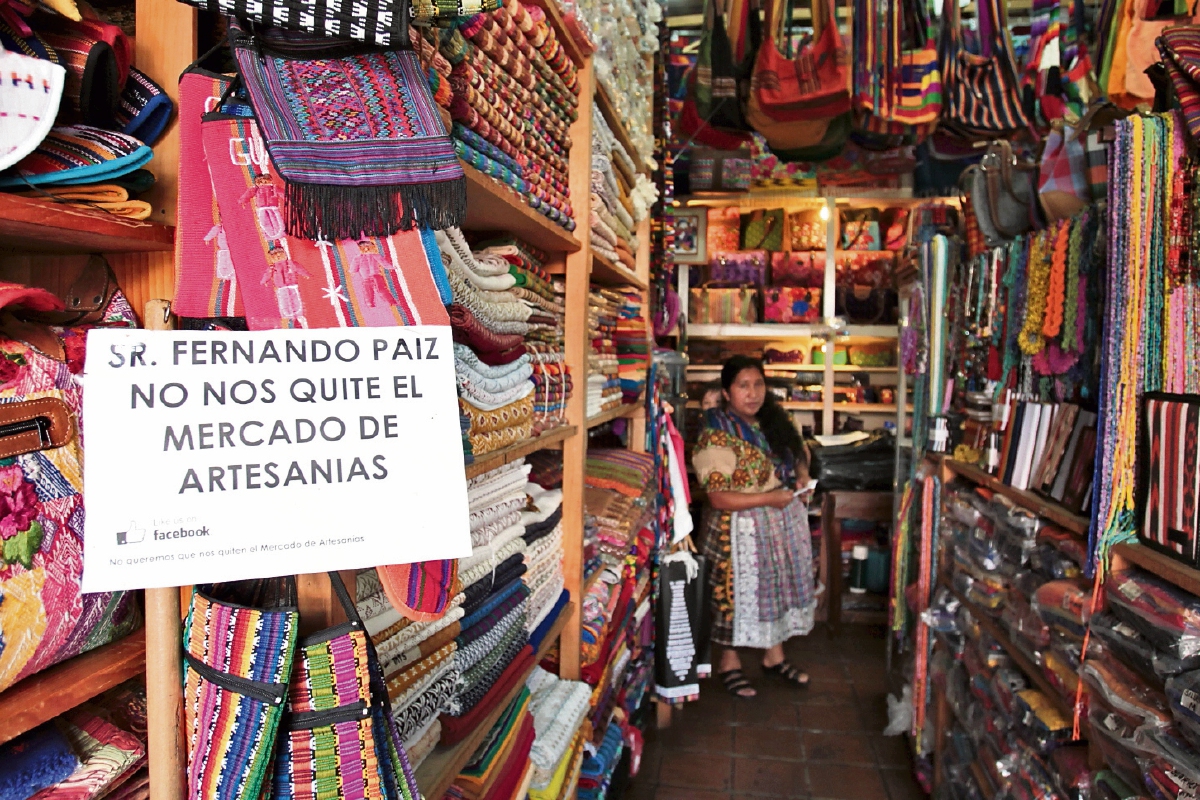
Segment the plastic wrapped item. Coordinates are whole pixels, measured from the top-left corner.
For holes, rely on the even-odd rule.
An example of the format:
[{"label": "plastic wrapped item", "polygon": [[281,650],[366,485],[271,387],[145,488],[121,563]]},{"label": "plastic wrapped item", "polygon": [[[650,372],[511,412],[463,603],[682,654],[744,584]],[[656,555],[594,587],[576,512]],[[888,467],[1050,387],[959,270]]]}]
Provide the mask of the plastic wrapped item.
[{"label": "plastic wrapped item", "polygon": [[956,547],[955,556],[956,571],[953,576],[952,582],[955,589],[971,603],[990,612],[998,612],[1004,602],[1007,594],[1007,585],[999,573],[987,572],[978,569],[968,554]]},{"label": "plastic wrapped item", "polygon": [[1038,573],[1027,570],[1016,573],[1013,577],[1010,583],[1011,589],[1022,597],[1027,601],[1031,599],[1038,588],[1046,582],[1046,578]]},{"label": "plastic wrapped item", "polygon": [[869,438],[848,445],[826,446],[810,441],[811,457],[811,476],[818,480],[818,491],[857,491],[890,490],[892,485],[895,453],[895,438],[889,431],[874,431]]},{"label": "plastic wrapped item", "polygon": [[1015,711],[1014,715],[1021,738],[1041,754],[1047,754],[1056,747],[1071,739],[1073,721],[1062,713],[1052,699],[1037,689],[1027,689],[1017,693]]},{"label": "plastic wrapped item", "polygon": [[1122,717],[1111,712],[1098,703],[1093,702],[1089,712],[1089,744],[1097,747],[1107,766],[1126,784],[1137,787],[1142,785],[1141,769],[1136,759],[1148,757],[1143,745],[1136,741],[1136,729],[1125,724]]},{"label": "plastic wrapped item", "polygon": [[954,487],[947,492],[943,502],[943,507],[946,515],[969,528],[980,527],[990,532],[994,523],[982,512],[987,503],[971,489],[963,487]]},{"label": "plastic wrapped item", "polygon": [[1157,648],[1133,626],[1120,620],[1111,611],[1096,615],[1091,621],[1092,636],[1103,643],[1123,662],[1132,667],[1144,677],[1160,687],[1167,678],[1186,672],[1200,669],[1200,656],[1181,659]]},{"label": "plastic wrapped item", "polygon": [[[1074,704],[1077,691],[1081,644],[1065,641],[1058,639],[1042,652],[1041,665],[1044,674],[1048,681],[1068,704]],[[1093,648],[1089,647],[1089,653]]]},{"label": "plastic wrapped item", "polygon": [[1086,586],[1074,581],[1064,580],[1058,580],[1045,583],[1035,591],[1030,604],[1034,612],[1054,631],[1073,638],[1082,639],[1086,630],[1086,626],[1092,604],[1092,595]]},{"label": "plastic wrapped item", "polygon": [[1010,668],[1000,668],[995,671],[990,682],[990,691],[997,704],[1010,717],[1015,717],[1016,694],[1028,688],[1028,682],[1024,674],[1018,670]]},{"label": "plastic wrapped item", "polygon": [[1138,731],[1137,739],[1146,745],[1146,754],[1137,760],[1142,772],[1144,783],[1156,800],[1194,800],[1200,796],[1200,756],[1167,730]]},{"label": "plastic wrapped item", "polygon": [[977,527],[969,530],[968,549],[969,555],[975,564],[984,571],[991,572],[999,570],[1004,560],[1004,556],[998,544],[996,535],[987,532]]},{"label": "plastic wrapped item", "polygon": [[1034,538],[1042,525],[1041,521],[1038,517],[1022,507],[1018,506],[1006,497],[999,495],[995,495],[984,510],[984,514],[998,524],[1004,524],[1017,529],[1029,538]]},{"label": "plastic wrapped item", "polygon": [[1142,678],[1109,654],[1101,658],[1088,658],[1080,670],[1080,675],[1091,693],[1091,705],[1096,706],[1097,702],[1121,717],[1128,728],[1132,729],[1145,726],[1165,728],[1171,725],[1172,717],[1166,694],[1148,685]]},{"label": "plastic wrapped item", "polygon": [[1093,775],[1091,790],[1091,800],[1132,800],[1141,796],[1141,793],[1133,788],[1116,774],[1110,770],[1102,770]]},{"label": "plastic wrapped item", "polygon": [[1105,583],[1106,599],[1114,614],[1137,629],[1157,648],[1183,660],[1200,654],[1200,599],[1140,570],[1130,570],[1111,574]]},{"label": "plastic wrapped item", "polygon": [[1000,562],[998,568],[1004,570],[1007,574],[1012,575],[1028,566],[1037,547],[1036,539],[1028,537],[1025,532],[1006,524],[1000,524],[995,527],[994,547],[999,557]]},{"label": "plastic wrapped item", "polygon": [[1029,566],[1035,571],[1052,580],[1071,579],[1079,578],[1082,574],[1082,570],[1076,562],[1050,543],[1040,542],[1032,549],[1028,562]]},{"label": "plastic wrapped item", "polygon": [[1194,671],[1175,676],[1166,681],[1165,690],[1170,706],[1170,710],[1181,732],[1194,747],[1200,748],[1200,671]]},{"label": "plastic wrapped item", "polygon": [[1045,800],[1058,797],[1058,789],[1055,775],[1044,760],[1033,753],[1027,751],[1021,753],[1016,760],[1016,770],[1013,786],[1017,791],[1011,793],[1013,797],[1023,800]]},{"label": "plastic wrapped item", "polygon": [[1086,542],[1077,535],[1055,525],[1047,524],[1038,529],[1037,542],[1041,544],[1048,544],[1054,547],[1064,556],[1071,559],[1081,571],[1087,560]]},{"label": "plastic wrapped item", "polygon": [[1005,606],[1001,616],[1002,623],[1014,639],[1019,638],[1030,644],[1035,648],[1043,648],[1049,646],[1051,639],[1049,626],[1033,610],[1029,603],[1022,598],[1010,595],[1008,602]]},{"label": "plastic wrapped item", "polygon": [[923,619],[931,630],[940,633],[959,633],[958,613],[961,603],[946,587],[940,585],[935,594],[932,602]]},{"label": "plastic wrapped item", "polygon": [[1061,747],[1052,752],[1048,759],[1056,790],[1066,800],[1091,800],[1092,796],[1091,788],[1094,777],[1088,767],[1088,752],[1087,745],[1073,744]]}]

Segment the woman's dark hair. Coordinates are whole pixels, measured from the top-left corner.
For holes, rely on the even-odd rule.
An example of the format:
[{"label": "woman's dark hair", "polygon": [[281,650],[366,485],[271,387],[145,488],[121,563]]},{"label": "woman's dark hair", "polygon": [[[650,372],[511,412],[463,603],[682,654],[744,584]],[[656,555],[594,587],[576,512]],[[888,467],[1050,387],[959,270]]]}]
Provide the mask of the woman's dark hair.
[{"label": "woman's dark hair", "polygon": [[[798,467],[806,464],[807,453],[800,435],[792,421],[791,416],[778,402],[773,392],[768,387],[763,404],[756,417],[774,455],[786,461],[790,454],[792,463]],[[730,389],[740,373],[747,369],[755,369],[766,379],[765,370],[762,360],[739,354],[729,358],[723,366],[721,374],[721,386],[726,392]]]}]

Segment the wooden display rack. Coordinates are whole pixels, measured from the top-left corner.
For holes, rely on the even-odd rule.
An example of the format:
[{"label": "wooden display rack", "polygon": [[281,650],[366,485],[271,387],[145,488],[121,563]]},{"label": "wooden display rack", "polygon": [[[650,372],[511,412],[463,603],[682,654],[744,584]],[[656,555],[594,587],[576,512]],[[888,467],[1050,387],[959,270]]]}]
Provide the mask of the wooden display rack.
[{"label": "wooden display rack", "polygon": [[[592,107],[596,90],[591,56],[584,57],[565,27],[556,0],[536,0],[579,70],[579,115],[570,128],[569,191],[575,200],[579,237],[536,213],[510,188],[466,165],[468,204],[464,230],[511,233],[549,254],[548,271],[566,276],[566,364],[575,378],[575,390],[567,405],[567,425],[478,459],[463,472],[469,478],[540,449],[561,447],[563,459],[564,579],[572,599],[543,643],[543,650],[559,641],[561,676],[577,679],[580,673],[580,599],[582,595],[583,490],[588,428],[607,420],[586,419],[587,329],[589,282],[636,288],[648,304],[650,219],[638,226],[639,249],[634,271],[592,255],[588,235]],[[154,148],[151,168],[158,180],[147,197],[154,209],[150,221],[134,222],[68,206],[0,194],[0,279],[38,286],[63,294],[90,253],[104,253],[134,309],[146,309],[145,327],[169,327],[169,303],[155,299],[174,296],[174,226],[177,205],[179,145],[176,119]],[[186,797],[181,684],[181,622],[187,587],[146,590],[146,630],[32,676],[0,695],[0,743],[135,675],[146,672],[149,719],[148,744],[151,800],[182,800]],[[198,11],[175,0],[137,0],[135,65],[178,101],[178,77],[198,56]],[[437,750],[417,772],[419,788],[431,800],[440,798],[499,712],[501,707],[469,738],[455,747]],[[302,633],[336,624],[343,615],[324,574],[298,576]],[[634,447],[645,441],[645,416],[640,402],[611,416],[631,416]],[[628,135],[605,98],[600,100],[619,140],[629,143]],[[644,172],[640,155],[631,152]]]}]

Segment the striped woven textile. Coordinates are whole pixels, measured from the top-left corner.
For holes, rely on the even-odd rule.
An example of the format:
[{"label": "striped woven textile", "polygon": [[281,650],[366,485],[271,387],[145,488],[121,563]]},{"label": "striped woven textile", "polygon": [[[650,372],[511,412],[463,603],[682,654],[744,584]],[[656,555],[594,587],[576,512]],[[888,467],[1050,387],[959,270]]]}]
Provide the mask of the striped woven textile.
[{"label": "striped woven textile", "polygon": [[[184,633],[185,661],[185,732],[188,744],[188,789],[191,800],[257,800],[263,789],[283,708],[282,700],[292,667],[298,627],[298,614],[295,609],[265,610],[224,603],[198,591],[193,595]],[[252,682],[257,698],[233,687],[230,677]]]},{"label": "striped woven textile", "polygon": [[1194,141],[1200,141],[1200,26],[1187,25],[1167,28],[1156,41],[1169,75],[1178,101],[1189,130]]}]

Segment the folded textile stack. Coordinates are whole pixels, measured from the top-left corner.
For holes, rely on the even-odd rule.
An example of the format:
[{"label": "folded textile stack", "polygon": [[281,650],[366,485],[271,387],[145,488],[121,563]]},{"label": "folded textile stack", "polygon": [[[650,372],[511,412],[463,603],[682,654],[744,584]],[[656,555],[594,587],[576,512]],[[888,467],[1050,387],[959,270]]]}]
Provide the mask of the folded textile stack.
[{"label": "folded textile stack", "polygon": [[614,337],[616,332],[618,314],[623,298],[619,293],[593,286],[589,295],[588,322],[590,345],[588,357],[587,416],[591,417],[621,405],[622,396],[619,375],[619,363]]},{"label": "folded textile stack", "polygon": [[512,188],[534,209],[570,231],[576,227],[568,186],[569,127],[578,114],[578,78],[576,68],[538,7],[511,0],[491,14],[478,14],[460,19],[457,25],[441,35],[440,52],[452,66],[449,81],[452,93],[449,108],[453,121],[452,134],[457,152],[464,161]]},{"label": "folded textile stack", "polygon": [[588,713],[592,689],[584,682],[565,680],[536,666],[526,684],[532,694],[531,707],[536,735],[530,754],[533,770],[530,791],[548,791],[554,783],[560,765],[572,755],[572,751]]},{"label": "folded textile stack", "polygon": [[590,216],[590,237],[593,250],[615,264],[619,263],[632,271],[636,269],[636,253],[638,249],[638,240],[634,232],[637,223],[645,213],[635,217],[635,207],[630,195],[635,182],[635,173],[633,161],[612,133],[598,105],[593,105],[593,131],[592,138]]},{"label": "folded textile stack", "polygon": [[595,449],[588,453],[585,478],[585,519],[594,526],[594,542],[596,553],[604,564],[618,569],[624,565],[636,535],[650,520],[657,489],[653,476],[654,468],[653,455],[618,449]]},{"label": "folded textile stack", "polygon": [[37,727],[0,746],[0,798],[48,800],[88,800],[101,797],[123,800],[143,800],[149,796],[146,737],[146,702],[144,685],[135,680],[120,685],[56,718]]},{"label": "folded textile stack", "polygon": [[536,318],[535,309],[514,290],[518,283],[506,260],[497,256],[475,255],[458,229],[451,228],[434,233],[446,268],[453,300],[449,308],[455,343],[455,368],[462,415],[469,417],[468,440],[471,454],[476,458],[529,437],[532,429],[534,383],[530,356],[525,352],[524,341],[532,326],[530,320]]},{"label": "folded textile stack", "polygon": [[526,546],[524,557],[526,569],[524,581],[530,592],[527,627],[531,636],[551,614],[564,590],[563,561],[562,489],[546,489],[531,481],[524,487],[534,510],[521,512],[525,531],[523,536]]},{"label": "folded textile stack", "polygon": [[635,291],[625,291],[620,309],[614,336],[619,365],[619,375],[623,401],[627,403],[636,402],[644,391],[650,356],[650,343],[648,338],[647,325],[642,312],[642,296]]},{"label": "folded textile stack", "polygon": [[472,555],[459,561],[459,577],[464,592],[463,617],[457,642],[456,665],[461,674],[442,720],[442,743],[452,744],[468,733],[521,678],[533,659],[527,626],[530,591],[522,579],[526,573],[523,510],[529,503],[526,487],[530,467],[519,459],[468,481]]},{"label": "folded textile stack", "polygon": [[584,759],[579,780],[577,796],[580,800],[597,800],[604,798],[624,748],[622,725],[618,724],[610,724],[595,753]]},{"label": "folded textile stack", "polygon": [[574,798],[579,779],[580,771],[585,753],[585,743],[590,740],[590,728],[586,723],[579,731],[556,766],[549,784],[543,790],[532,787],[528,790],[528,800],[566,800]]},{"label": "folded textile stack", "polygon": [[565,423],[566,403],[572,392],[572,379],[565,363],[565,329],[563,297],[564,287],[561,281],[554,281],[545,270],[546,255],[515,238],[508,238],[483,242],[476,254],[478,258],[503,258],[509,265],[509,272],[516,281],[511,291],[530,307],[529,327],[524,344],[533,371],[531,378],[535,386],[534,397],[533,430],[535,435]]},{"label": "folded textile stack", "polygon": [[448,796],[465,800],[513,800],[531,768],[530,753],[535,741],[534,718],[532,714],[530,689],[523,687],[494,724],[457,777]]},{"label": "folded textile stack", "polygon": [[374,568],[358,571],[356,579],[356,607],[368,633],[375,644],[399,731],[414,769],[427,757],[437,743],[440,735],[439,713],[447,708],[459,677],[456,654],[464,611],[465,594],[460,588],[455,590],[443,617],[429,622],[415,622],[404,617],[390,605]]},{"label": "folded textile stack", "polygon": [[0,68],[6,76],[3,100],[5,136],[0,148],[0,189],[18,190],[21,195],[102,210],[116,216],[141,220],[151,216],[151,204],[135,197],[154,185],[154,175],[143,168],[153,156],[150,146],[161,136],[172,114],[173,103],[162,89],[133,65],[133,39],[119,26],[110,22],[89,5],[80,10],[72,3],[49,5],[9,3],[4,23],[0,25]]}]

